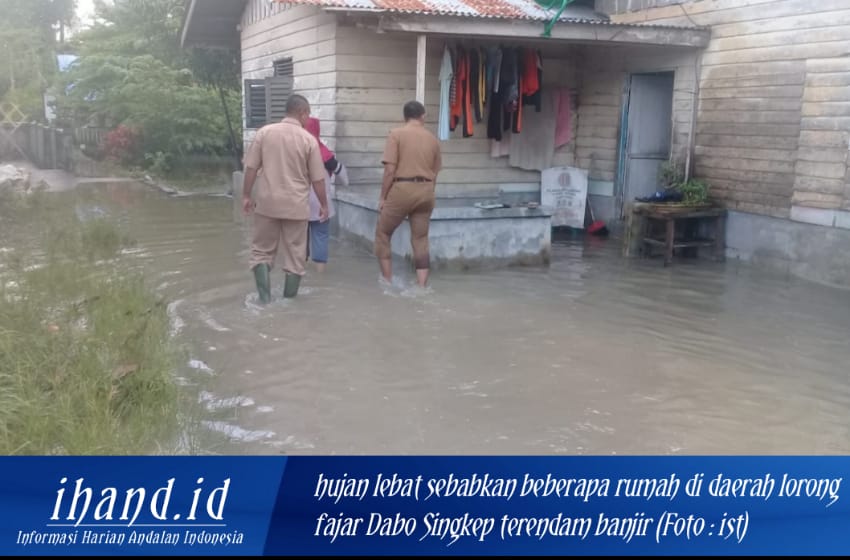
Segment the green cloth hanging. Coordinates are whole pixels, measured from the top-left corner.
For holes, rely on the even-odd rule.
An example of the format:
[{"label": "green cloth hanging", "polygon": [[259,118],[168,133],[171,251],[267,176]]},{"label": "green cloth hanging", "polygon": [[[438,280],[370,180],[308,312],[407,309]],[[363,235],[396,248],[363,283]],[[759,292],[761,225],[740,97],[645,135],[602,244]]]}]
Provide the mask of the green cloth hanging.
[{"label": "green cloth hanging", "polygon": [[550,10],[555,9],[560,3],[560,6],[554,18],[547,24],[543,34],[544,37],[550,37],[552,29],[559,20],[568,5],[576,0],[535,0],[537,4],[545,9]]}]

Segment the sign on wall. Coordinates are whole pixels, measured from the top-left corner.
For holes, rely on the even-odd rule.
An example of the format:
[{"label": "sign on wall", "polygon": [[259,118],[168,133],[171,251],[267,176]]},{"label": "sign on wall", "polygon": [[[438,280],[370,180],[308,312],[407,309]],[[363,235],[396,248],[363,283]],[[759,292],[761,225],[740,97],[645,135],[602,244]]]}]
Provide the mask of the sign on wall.
[{"label": "sign on wall", "polygon": [[541,205],[552,210],[552,227],[565,226],[580,229],[584,228],[586,206],[588,186],[588,174],[586,170],[570,167],[556,167],[542,171],[541,194]]}]

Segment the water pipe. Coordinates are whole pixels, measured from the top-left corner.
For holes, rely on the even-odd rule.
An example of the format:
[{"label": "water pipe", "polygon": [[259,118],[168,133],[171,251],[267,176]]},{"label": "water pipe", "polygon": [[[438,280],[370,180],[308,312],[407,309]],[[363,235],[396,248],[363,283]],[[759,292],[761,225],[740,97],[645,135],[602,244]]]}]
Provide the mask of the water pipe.
[{"label": "water pipe", "polygon": [[560,2],[560,6],[554,18],[547,24],[543,34],[544,37],[550,37],[552,29],[559,20],[568,5],[576,0],[535,0],[538,5],[547,10],[554,10]]}]

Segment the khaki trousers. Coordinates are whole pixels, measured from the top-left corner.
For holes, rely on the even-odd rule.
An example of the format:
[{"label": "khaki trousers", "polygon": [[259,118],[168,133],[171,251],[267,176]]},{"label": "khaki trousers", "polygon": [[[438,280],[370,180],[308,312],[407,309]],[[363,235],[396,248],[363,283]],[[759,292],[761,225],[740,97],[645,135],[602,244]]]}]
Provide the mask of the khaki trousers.
[{"label": "khaki trousers", "polygon": [[430,268],[429,228],[431,215],[435,205],[435,189],[433,183],[406,183],[400,182],[393,185],[389,193],[378,219],[375,241],[375,255],[381,259],[388,259],[392,258],[391,245],[391,236],[406,217],[409,221],[415,268],[421,270]]},{"label": "khaki trousers", "polygon": [[308,220],[289,220],[273,218],[254,213],[253,218],[253,239],[251,251],[250,265],[252,269],[259,264],[268,264],[273,268],[278,255],[280,255],[284,272],[301,276],[305,274],[307,252]]}]

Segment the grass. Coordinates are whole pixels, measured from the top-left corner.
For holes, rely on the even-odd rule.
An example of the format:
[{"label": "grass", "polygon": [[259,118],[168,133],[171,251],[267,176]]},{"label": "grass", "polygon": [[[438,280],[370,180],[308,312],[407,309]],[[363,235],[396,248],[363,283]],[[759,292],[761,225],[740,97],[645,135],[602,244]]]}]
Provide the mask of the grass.
[{"label": "grass", "polygon": [[47,195],[27,197],[27,201],[0,199],[0,239],[18,239],[15,252],[0,254],[0,276],[0,454],[47,455],[147,454],[161,452],[180,430],[181,397],[173,376],[179,355],[169,336],[170,324],[165,303],[147,288],[141,275],[124,272],[114,259],[130,242],[113,223],[103,218],[81,221],[71,209]]}]

